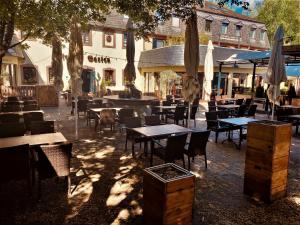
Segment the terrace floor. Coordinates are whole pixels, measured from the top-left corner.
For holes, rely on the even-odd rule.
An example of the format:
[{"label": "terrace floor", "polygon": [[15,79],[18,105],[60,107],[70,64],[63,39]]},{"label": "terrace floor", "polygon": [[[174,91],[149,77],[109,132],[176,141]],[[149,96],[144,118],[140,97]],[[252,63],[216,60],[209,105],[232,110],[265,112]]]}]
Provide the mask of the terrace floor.
[{"label": "terrace floor", "polygon": [[[43,191],[41,200],[37,201],[36,196],[28,198],[25,183],[21,182],[12,182],[0,187],[0,225],[12,224],[33,225],[57,225],[62,224],[75,225],[142,224],[142,205],[143,201],[142,180],[143,169],[149,166],[149,160],[144,156],[132,158],[131,151],[124,151],[125,136],[119,132],[112,132],[108,130],[96,133],[93,128],[86,127],[86,120],[82,117],[79,121],[79,136],[75,141],[74,118],[70,116],[70,108],[62,101],[59,108],[44,108],[46,120],[55,119],[59,123],[58,130],[64,134],[66,138],[74,143],[72,165],[72,194],[67,197],[64,180],[51,179],[43,182]],[[300,218],[300,135],[292,137],[292,146],[290,158],[288,181],[288,196],[271,204],[260,202],[243,195],[243,184],[246,143],[244,140],[241,150],[237,150],[232,143],[220,144],[225,137],[221,133],[218,144],[213,143],[215,133],[212,133],[207,147],[208,163],[208,169],[205,171],[204,162],[200,157],[196,158],[191,170],[196,176],[196,191],[193,220],[193,224],[222,224],[226,225],[247,224],[271,224],[299,224]],[[204,107],[197,115],[197,126],[206,129],[206,124],[204,116]],[[154,165],[162,164],[161,160],[155,158]],[[135,148],[139,150],[139,144]]]}]

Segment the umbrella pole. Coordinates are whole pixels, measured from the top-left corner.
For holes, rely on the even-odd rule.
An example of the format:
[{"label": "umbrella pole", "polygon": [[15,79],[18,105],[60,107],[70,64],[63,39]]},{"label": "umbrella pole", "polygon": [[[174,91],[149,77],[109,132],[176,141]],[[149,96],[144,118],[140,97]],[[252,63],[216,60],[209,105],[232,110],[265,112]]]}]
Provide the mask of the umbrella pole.
[{"label": "umbrella pole", "polygon": [[74,111],[75,117],[75,138],[77,141],[78,137],[78,98],[76,94],[75,99],[75,111],[74,109],[75,113]]},{"label": "umbrella pole", "polygon": [[190,116],[191,108],[191,104],[189,101],[188,105],[189,103],[188,110],[188,117],[187,128],[190,128]]},{"label": "umbrella pole", "polygon": [[273,100],[272,111],[271,120],[273,121],[274,120],[274,116],[275,106],[276,97],[275,97],[277,93],[277,87],[275,84],[274,89]]}]

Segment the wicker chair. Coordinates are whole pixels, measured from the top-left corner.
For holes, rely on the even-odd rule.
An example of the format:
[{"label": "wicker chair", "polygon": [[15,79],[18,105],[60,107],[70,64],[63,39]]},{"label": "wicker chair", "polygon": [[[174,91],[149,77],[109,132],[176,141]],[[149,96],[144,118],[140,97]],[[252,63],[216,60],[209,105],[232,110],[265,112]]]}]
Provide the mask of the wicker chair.
[{"label": "wicker chair", "polygon": [[188,157],[188,168],[190,171],[190,159],[192,156],[193,160],[195,156],[200,155],[204,155],[205,164],[206,170],[207,168],[207,162],[206,147],[210,133],[209,129],[208,131],[194,131],[191,133],[191,137],[187,147],[185,150],[184,155],[185,153]]},{"label": "wicker chair", "polygon": [[189,134],[185,133],[187,134],[182,134],[171,136],[168,137],[166,146],[162,146],[160,142],[155,142],[158,147],[153,148],[153,153],[162,159],[166,162],[175,162],[175,160],[177,160],[181,159],[183,162],[183,167],[185,168],[184,154],[187,136]]},{"label": "wicker chair", "polygon": [[77,109],[78,116],[79,118],[80,112],[83,112],[85,116],[87,109],[87,105],[89,102],[89,100],[85,99],[79,99],[77,105],[78,111]]},{"label": "wicker chair", "polygon": [[36,134],[53,133],[55,132],[54,121],[32,121],[30,124],[30,130],[32,135]]},{"label": "wicker chair", "polygon": [[237,99],[236,101],[236,105],[242,105],[244,101],[244,99]]},{"label": "wicker chair", "polygon": [[16,96],[9,96],[8,98],[7,96],[7,101],[10,102],[18,102],[19,100],[20,99]]},{"label": "wicker chair", "polygon": [[28,105],[24,105],[23,110],[24,111],[29,111],[40,110],[40,107],[36,104],[26,104]]},{"label": "wicker chair", "polygon": [[14,105],[4,104],[1,110],[3,111],[1,112],[20,112],[22,109],[20,105]]},{"label": "wicker chair", "polygon": [[42,180],[49,178],[56,177],[67,177],[68,181],[68,193],[70,193],[70,187],[71,183],[70,174],[70,164],[72,152],[72,143],[65,143],[61,144],[49,145],[44,145],[40,146],[37,150],[37,160],[35,164],[35,167],[38,173],[38,192],[39,198],[41,195],[41,184]]},{"label": "wicker chair", "polygon": [[13,122],[15,123],[4,123],[0,124],[0,138],[13,137],[19,136],[23,136],[25,133],[26,132],[25,128],[24,123],[19,123]]},{"label": "wicker chair", "polygon": [[28,131],[30,130],[30,126],[31,122],[36,121],[44,121],[43,115],[44,116],[42,112],[28,112],[23,114],[25,126]]},{"label": "wicker chair", "polygon": [[152,116],[147,116],[143,117],[145,118],[145,125],[148,126],[154,126],[161,125],[161,121],[159,116],[154,116],[150,115]]},{"label": "wicker chair", "polygon": [[114,109],[105,109],[101,111],[100,114],[96,114],[97,118],[96,121],[95,128],[96,130],[98,125],[99,125],[101,130],[102,126],[106,126],[109,125],[111,128],[111,130],[114,130],[115,125],[116,121],[116,110]]},{"label": "wicker chair", "polygon": [[178,125],[180,120],[184,121],[183,122],[183,126],[184,124],[185,115],[186,107],[184,106],[176,106],[175,111],[175,112],[171,114],[167,114],[166,117],[166,121],[167,123],[167,119],[172,119],[174,120],[174,124],[177,124]]},{"label": "wicker chair", "polygon": [[1,114],[0,117],[0,123],[16,123],[20,121],[20,117],[22,117],[18,114],[14,114],[9,113],[5,114]]},{"label": "wicker chair", "polygon": [[247,117],[251,117],[255,118],[255,114],[257,109],[257,105],[255,104],[252,105],[251,104],[248,111],[246,111],[245,116]]},{"label": "wicker chair", "polygon": [[0,149],[0,184],[3,183],[7,182],[11,180],[19,180],[24,179],[27,181],[28,191],[31,195],[32,177],[31,157],[30,153],[29,146],[27,143],[26,145],[22,145]]},{"label": "wicker chair", "polygon": [[126,118],[125,122],[126,134],[125,149],[127,152],[127,146],[128,140],[130,140],[132,144],[132,153],[133,157],[135,155],[134,148],[134,144],[136,143],[140,143],[140,147],[141,147],[141,143],[146,141],[142,138],[142,136],[132,130],[132,128],[141,127],[142,125],[141,118],[137,117],[132,117],[130,118]]},{"label": "wicker chair", "polygon": [[88,103],[87,106],[87,125],[89,126],[91,123],[91,121],[96,119],[96,116],[94,112],[89,109],[94,108],[101,108],[103,106],[101,102],[101,104],[97,103]]},{"label": "wicker chair", "polygon": [[[196,114],[198,110],[198,105],[194,105],[191,107],[190,118],[190,119],[194,121],[194,127],[196,127]],[[186,125],[188,126],[188,113],[185,114]],[[199,100],[198,101],[199,103]]]},{"label": "wicker chair", "polygon": [[134,109],[130,108],[123,108],[125,109],[120,109],[119,113],[118,114],[118,122],[120,126],[121,124],[121,126],[125,124],[125,122],[127,119],[128,118],[134,117]]}]

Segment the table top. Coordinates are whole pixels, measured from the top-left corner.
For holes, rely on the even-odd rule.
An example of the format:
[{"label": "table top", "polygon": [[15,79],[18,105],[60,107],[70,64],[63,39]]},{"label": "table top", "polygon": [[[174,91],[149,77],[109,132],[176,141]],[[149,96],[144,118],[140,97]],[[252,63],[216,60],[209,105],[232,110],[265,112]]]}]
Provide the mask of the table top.
[{"label": "table top", "polygon": [[176,105],[173,105],[169,106],[155,106],[156,108],[165,109],[176,109]]},{"label": "table top", "polygon": [[288,108],[293,108],[297,109],[300,108],[300,106],[290,105],[283,105],[279,107]]},{"label": "table top", "polygon": [[46,144],[48,144],[60,142],[66,142],[67,140],[63,135],[62,133],[58,132],[54,133],[50,133],[33,135],[20,136],[16,137],[0,138],[0,148],[3,148],[16,146],[25,144],[29,144],[31,146]]},{"label": "table top", "polygon": [[227,105],[217,105],[218,108],[230,109],[239,108],[240,106],[239,105],[229,104]]},{"label": "table top", "polygon": [[0,115],[9,114],[17,114],[21,116],[24,114],[29,113],[35,112],[39,112],[44,113],[44,111],[42,110],[33,110],[31,111],[25,111],[11,112],[0,112]]},{"label": "table top", "polygon": [[111,107],[109,108],[90,108],[90,110],[96,113],[98,113],[106,109],[110,110],[114,110],[113,109],[117,111],[119,111],[123,108],[115,108]]},{"label": "table top", "polygon": [[289,118],[300,119],[300,114],[296,114],[294,115],[290,115],[288,116]]},{"label": "table top", "polygon": [[172,124],[165,124],[167,125],[149,126],[143,127],[133,128],[134,131],[139,133],[147,137],[153,137],[169,135],[174,134],[191,132],[192,130],[178,125]]},{"label": "table top", "polygon": [[239,117],[237,118],[233,118],[219,119],[218,121],[229,124],[237,126],[244,126],[248,124],[250,122],[260,121],[257,119],[245,117]]},{"label": "table top", "polygon": [[121,98],[117,95],[112,95],[108,96],[104,96],[103,99],[124,101],[135,101],[139,102],[148,101],[158,100],[157,97],[149,96],[141,96],[141,98]]}]

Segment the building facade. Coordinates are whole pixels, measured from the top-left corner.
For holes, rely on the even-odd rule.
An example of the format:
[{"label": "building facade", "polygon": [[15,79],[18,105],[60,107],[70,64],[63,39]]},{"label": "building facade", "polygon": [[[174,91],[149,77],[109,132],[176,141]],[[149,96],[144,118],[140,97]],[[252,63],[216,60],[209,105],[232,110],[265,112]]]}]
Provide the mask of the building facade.
[{"label": "building facade", "polygon": [[[126,63],[126,25],[129,17],[112,12],[107,18],[106,22],[102,23],[94,22],[90,24],[89,30],[83,32],[84,52],[84,69],[82,74],[83,82],[83,91],[88,92],[96,92],[103,78],[108,88],[115,91],[124,89],[124,77],[123,73]],[[264,24],[249,17],[234,12],[225,8],[220,8],[215,4],[206,1],[204,8],[199,8],[197,12],[198,18],[198,28],[201,42],[200,55],[199,78],[203,80],[203,63],[206,49],[205,44],[211,39],[215,47],[219,49],[216,59],[226,59],[236,51],[245,50],[265,50],[269,48],[269,43],[266,33],[266,29]],[[183,45],[184,41],[185,23],[174,17],[171,20],[159,25],[154,35],[147,40],[140,39],[135,41],[135,61],[137,76],[135,83],[138,88],[144,92],[155,92],[155,79],[159,77],[159,73],[165,70],[172,70],[178,73],[184,73],[183,56]],[[16,80],[17,85],[49,84],[53,83],[53,76],[51,68],[51,57],[52,51],[51,47],[44,44],[39,40],[28,40],[26,43],[31,47],[24,51],[25,60],[20,69],[20,77]],[[65,86],[67,90],[70,77],[66,65],[66,57],[64,57],[63,79]],[[252,69],[250,68],[234,68],[239,73],[250,74]],[[63,52],[64,56],[68,56],[68,43],[64,43]],[[225,69],[229,73],[231,69]],[[157,61],[160,57],[161,61]]]}]

